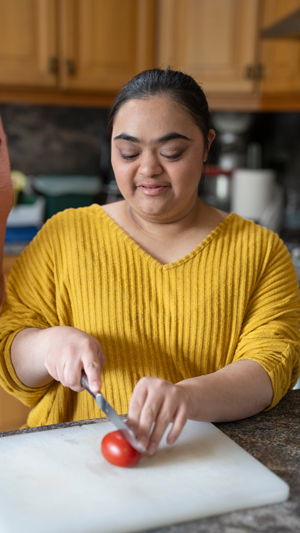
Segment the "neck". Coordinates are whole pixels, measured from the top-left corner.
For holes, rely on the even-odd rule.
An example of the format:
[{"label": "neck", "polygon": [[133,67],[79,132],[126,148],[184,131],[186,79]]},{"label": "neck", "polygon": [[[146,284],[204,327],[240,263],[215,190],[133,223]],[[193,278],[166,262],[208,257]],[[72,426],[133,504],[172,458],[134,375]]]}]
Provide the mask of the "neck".
[{"label": "neck", "polygon": [[205,214],[206,206],[198,197],[191,208],[189,205],[189,209],[172,217],[159,219],[147,215],[141,214],[133,210],[131,206],[127,204],[127,210],[129,218],[136,228],[146,234],[162,238],[171,237],[174,235],[178,235],[195,228],[201,224],[201,220],[205,219]]}]

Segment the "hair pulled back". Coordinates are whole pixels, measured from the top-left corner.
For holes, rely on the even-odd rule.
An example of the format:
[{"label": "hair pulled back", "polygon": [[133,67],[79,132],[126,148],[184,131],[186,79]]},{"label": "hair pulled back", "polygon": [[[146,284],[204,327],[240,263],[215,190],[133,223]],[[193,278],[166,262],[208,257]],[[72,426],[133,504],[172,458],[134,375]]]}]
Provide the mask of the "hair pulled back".
[{"label": "hair pulled back", "polygon": [[108,130],[111,136],[114,120],[120,108],[128,101],[132,99],[146,99],[152,96],[162,95],[172,99],[184,108],[190,115],[203,134],[206,147],[208,146],[208,135],[209,131],[212,127],[211,115],[205,95],[203,91],[196,81],[190,76],[182,72],[173,70],[168,68],[164,70],[155,68],[155,69],[146,70],[140,73],[127,82],[119,92],[110,110],[108,121]]}]

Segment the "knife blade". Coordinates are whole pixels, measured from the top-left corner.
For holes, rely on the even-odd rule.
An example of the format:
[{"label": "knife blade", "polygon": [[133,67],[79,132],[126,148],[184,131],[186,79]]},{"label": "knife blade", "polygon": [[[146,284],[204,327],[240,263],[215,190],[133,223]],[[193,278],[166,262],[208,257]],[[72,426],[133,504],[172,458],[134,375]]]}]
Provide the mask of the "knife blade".
[{"label": "knife blade", "polygon": [[122,434],[126,440],[130,443],[133,448],[140,452],[145,452],[147,451],[137,440],[133,432],[126,424],[109,403],[104,396],[100,393],[95,394],[90,390],[87,377],[84,371],[82,371],[81,384],[93,397],[96,401],[97,405]]}]

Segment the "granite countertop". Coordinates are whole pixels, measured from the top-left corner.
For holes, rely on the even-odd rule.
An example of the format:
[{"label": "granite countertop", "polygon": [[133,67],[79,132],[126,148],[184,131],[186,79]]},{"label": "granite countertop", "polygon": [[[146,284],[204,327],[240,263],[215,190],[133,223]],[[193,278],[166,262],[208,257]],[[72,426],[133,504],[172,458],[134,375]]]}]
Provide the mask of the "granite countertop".
[{"label": "granite countertop", "polygon": [[274,409],[238,422],[214,424],[223,432],[282,479],[290,485],[290,496],[287,502],[228,514],[164,528],[151,530],[151,533],[270,533],[300,533],[300,390],[293,390],[288,393]]},{"label": "granite countertop", "polygon": [[[247,419],[235,422],[215,424],[217,427],[264,465],[290,485],[290,495],[288,502],[231,513],[219,516],[147,531],[146,533],[274,533],[296,533],[300,531],[300,390],[293,390],[288,393],[275,408]],[[16,434],[51,430],[58,426],[45,426],[43,427],[0,433],[0,437]],[[87,421],[62,424],[58,427],[68,427],[81,424],[99,423],[99,419]]]}]

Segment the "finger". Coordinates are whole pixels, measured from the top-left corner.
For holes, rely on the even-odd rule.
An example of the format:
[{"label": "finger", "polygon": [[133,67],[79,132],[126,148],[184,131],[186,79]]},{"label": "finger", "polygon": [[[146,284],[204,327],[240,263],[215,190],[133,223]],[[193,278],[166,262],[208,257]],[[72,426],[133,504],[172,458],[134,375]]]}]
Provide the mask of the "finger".
[{"label": "finger", "polygon": [[84,389],[81,384],[81,366],[72,359],[67,359],[63,364],[57,365],[56,372],[59,380],[65,388],[67,387],[76,392],[80,392]]},{"label": "finger", "polygon": [[134,390],[129,404],[127,423],[130,428],[134,432],[136,436],[138,435],[140,419],[141,412],[144,405],[146,401],[148,394],[148,388],[144,380],[140,380]]},{"label": "finger", "polygon": [[75,363],[74,357],[72,357],[72,353],[69,348],[70,347],[66,347],[62,350],[59,358],[54,358],[48,355],[45,359],[44,364],[46,369],[53,379],[60,382],[64,387],[67,387],[78,392],[82,390],[78,369]]},{"label": "finger", "polygon": [[164,402],[164,403],[156,419],[155,425],[148,444],[147,451],[151,454],[155,453],[164,434],[168,426],[174,415],[175,414],[171,411],[172,407],[168,402]]},{"label": "finger", "polygon": [[[83,361],[83,368],[87,376],[88,381],[91,391],[96,394],[100,392],[102,387],[101,374],[101,368],[100,363],[98,358],[85,358]],[[80,373],[80,383],[81,381],[81,371]]]},{"label": "finger", "polygon": [[167,443],[170,445],[174,444],[178,438],[182,431],[186,423],[187,419],[187,406],[185,405],[181,405],[177,411],[175,415],[173,425],[167,437]]},{"label": "finger", "polygon": [[163,400],[163,398],[153,398],[153,394],[148,394],[147,400],[141,411],[138,429],[137,430],[137,439],[144,447],[148,448],[152,428],[159,415],[159,414]]}]

